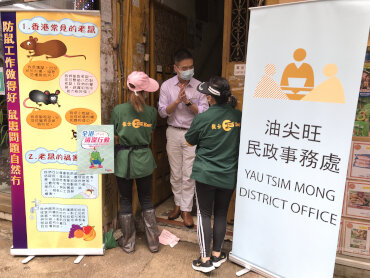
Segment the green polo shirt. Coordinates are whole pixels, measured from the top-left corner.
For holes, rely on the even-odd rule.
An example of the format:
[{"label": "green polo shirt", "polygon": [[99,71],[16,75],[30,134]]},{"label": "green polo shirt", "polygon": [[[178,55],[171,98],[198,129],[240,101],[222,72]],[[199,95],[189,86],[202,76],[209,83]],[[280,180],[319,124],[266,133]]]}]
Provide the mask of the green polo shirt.
[{"label": "green polo shirt", "polygon": [[[149,145],[151,142],[151,132],[155,129],[157,116],[157,110],[153,107],[145,105],[143,112],[137,113],[130,102],[129,102],[115,106],[111,116],[111,122],[114,126],[115,134],[119,136],[120,144],[124,146]],[[156,167],[156,164],[150,148],[134,150],[131,154],[130,159],[130,178],[140,178],[150,175]],[[115,175],[119,177],[126,177],[129,150],[120,150],[115,159]]]},{"label": "green polo shirt", "polygon": [[236,184],[238,159],[240,133],[241,111],[234,109],[228,104],[216,105],[210,107],[206,112],[196,115],[188,131],[185,136],[186,141],[191,145],[197,145],[196,154],[191,176],[195,180],[207,184],[226,189],[234,189]]}]

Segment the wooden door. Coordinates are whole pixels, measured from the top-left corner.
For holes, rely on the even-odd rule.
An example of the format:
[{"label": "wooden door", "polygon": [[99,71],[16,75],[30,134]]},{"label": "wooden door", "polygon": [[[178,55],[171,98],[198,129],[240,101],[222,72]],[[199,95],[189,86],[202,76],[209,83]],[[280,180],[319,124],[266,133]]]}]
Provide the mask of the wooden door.
[{"label": "wooden door", "polygon": [[[122,0],[122,8],[117,2],[116,14],[118,19],[114,26],[120,26],[120,19],[121,7],[123,16],[122,23],[122,31],[119,27],[117,30],[122,32],[122,43],[119,51],[122,61],[122,65],[118,67],[119,73],[119,90],[118,103],[123,103],[127,102],[128,94],[128,90],[126,82],[129,74],[134,71],[143,71],[149,74],[149,64],[146,57],[149,52],[148,33],[149,35],[149,0]],[[134,215],[138,210],[139,206],[139,202],[137,194],[136,184],[133,189],[133,200],[132,202]],[[106,191],[106,198],[109,202],[109,198],[113,199],[118,196],[118,191]],[[115,179],[112,175],[110,181],[110,182],[116,184]],[[146,104],[150,104],[149,99]],[[115,193],[115,197],[111,195]],[[119,38],[119,33],[117,35]]]},{"label": "wooden door", "polygon": [[[123,83],[119,93],[119,103],[127,102],[128,89],[126,84],[127,76],[133,71],[143,71],[155,79],[161,84],[166,80],[173,76],[172,53],[179,48],[184,45],[186,34],[186,18],[178,13],[168,8],[153,0],[123,0],[123,24],[122,29],[123,37],[123,41],[120,52],[123,62],[122,66],[123,72],[120,71],[120,82]],[[163,201],[171,195],[170,176],[170,170],[166,150],[166,119],[163,119],[158,116],[156,129],[153,133],[151,147],[157,166],[153,173],[152,192],[152,200],[154,205],[157,205]],[[159,91],[150,95],[146,103],[156,108],[158,107]],[[133,210],[135,214],[139,206],[136,186],[134,186],[133,193]]]},{"label": "wooden door", "polygon": [[[166,80],[174,76],[173,65],[173,60],[172,56],[174,52],[185,45],[186,39],[186,34],[187,22],[185,17],[177,12],[155,1],[150,1],[150,73],[151,77],[157,80],[161,84]],[[171,195],[170,174],[170,169],[166,149],[166,139],[167,119],[160,118],[158,114],[157,123],[157,127],[153,134],[152,149],[157,165],[157,169],[153,172],[152,195],[154,206],[163,201]],[[159,92],[157,92],[151,96],[151,105],[158,108]]]}]

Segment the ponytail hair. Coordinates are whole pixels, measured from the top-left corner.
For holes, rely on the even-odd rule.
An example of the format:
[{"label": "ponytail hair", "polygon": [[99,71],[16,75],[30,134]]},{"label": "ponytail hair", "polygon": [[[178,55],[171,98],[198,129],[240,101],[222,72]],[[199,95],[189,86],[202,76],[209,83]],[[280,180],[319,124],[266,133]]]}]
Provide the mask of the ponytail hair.
[{"label": "ponytail hair", "polygon": [[228,101],[228,102],[232,108],[235,108],[237,106],[237,102],[238,102],[234,95],[230,95]]},{"label": "ponytail hair", "polygon": [[135,92],[129,91],[128,98],[131,104],[135,110],[135,111],[139,113],[144,111],[145,102],[144,93],[143,91],[139,92]]}]

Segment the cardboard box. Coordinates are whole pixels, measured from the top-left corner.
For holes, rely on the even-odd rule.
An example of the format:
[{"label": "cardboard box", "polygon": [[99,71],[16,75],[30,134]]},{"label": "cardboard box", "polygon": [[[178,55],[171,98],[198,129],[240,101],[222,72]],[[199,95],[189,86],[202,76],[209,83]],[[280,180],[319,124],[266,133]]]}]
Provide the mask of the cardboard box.
[{"label": "cardboard box", "polygon": [[366,258],[370,258],[370,222],[362,221],[358,221],[354,219],[343,219],[343,237],[342,254],[358,257]]},{"label": "cardboard box", "polygon": [[370,143],[367,142],[353,141],[351,145],[351,152],[349,162],[348,173],[348,177],[354,179],[370,180]]},{"label": "cardboard box", "polygon": [[353,180],[347,180],[346,184],[345,197],[345,202],[343,215],[349,217],[359,218],[368,221],[370,220],[370,183]]}]

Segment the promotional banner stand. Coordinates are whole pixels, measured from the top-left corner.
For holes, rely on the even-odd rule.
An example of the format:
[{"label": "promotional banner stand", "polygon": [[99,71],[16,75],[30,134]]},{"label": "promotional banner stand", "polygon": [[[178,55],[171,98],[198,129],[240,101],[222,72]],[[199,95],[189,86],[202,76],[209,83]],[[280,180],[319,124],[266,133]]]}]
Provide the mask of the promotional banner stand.
[{"label": "promotional banner stand", "polygon": [[72,248],[47,249],[16,249],[11,246],[10,250],[10,254],[14,256],[28,256],[22,260],[22,264],[26,264],[30,261],[37,256],[56,255],[63,255],[78,256],[74,261],[75,264],[79,264],[85,256],[90,255],[104,255],[105,251],[105,247],[103,243],[102,249],[98,248],[97,249],[91,248],[78,248],[80,249]]},{"label": "promotional banner stand", "polygon": [[278,276],[254,265],[233,255],[231,250],[231,252],[229,254],[229,260],[232,262],[244,267],[245,268],[241,270],[236,273],[237,276],[239,277],[248,273],[251,271],[253,271],[259,274],[269,278],[282,278],[282,276]]},{"label": "promotional banner stand", "polygon": [[75,265],[76,264],[79,264],[84,257],[83,255],[79,256],[74,260]]},{"label": "promotional banner stand", "polygon": [[[239,277],[240,277],[250,272],[252,270],[249,268],[245,268],[241,270],[236,272],[236,276]],[[231,253],[230,251],[229,256],[230,260],[232,260],[231,257]],[[233,261],[233,262],[237,263],[234,261]]]},{"label": "promotional banner stand", "polygon": [[239,277],[240,277],[250,272],[250,271],[251,270],[246,268],[241,270],[237,272],[236,271],[236,276]]},{"label": "promotional banner stand", "polygon": [[30,256],[26,257],[23,261],[22,259],[22,264],[26,264],[34,258],[36,256]]},{"label": "promotional banner stand", "polygon": [[[13,246],[9,249],[12,256],[27,256],[21,263],[26,264],[36,256],[61,255],[78,257],[73,262],[78,263],[87,255],[104,255],[102,220],[102,181],[101,172],[78,173],[77,136],[77,127],[81,125],[88,126],[101,126],[100,53],[100,11],[44,10],[20,11],[0,9],[4,56],[4,72],[7,100],[9,143],[10,178],[12,205]],[[91,152],[81,157],[90,156],[91,164],[89,168],[101,168],[112,171],[107,162],[114,161],[109,157],[99,157],[100,145],[107,145],[111,139],[104,134],[91,131],[86,138],[98,143]],[[81,45],[85,46],[81,51]]]},{"label": "promotional banner stand", "polygon": [[[343,203],[354,123],[364,65],[364,59],[367,47],[370,23],[370,2],[365,0],[322,0],[298,2],[284,5],[259,7],[250,9],[250,16],[243,101],[243,112],[241,126],[232,251],[228,256],[231,261],[245,268],[239,274],[253,271],[265,277],[306,278],[332,278],[335,267]],[[369,239],[367,228],[360,230],[353,226],[347,236],[354,240],[354,246]],[[362,171],[368,171],[367,159],[360,160]],[[368,156],[366,152],[359,158]]]}]

